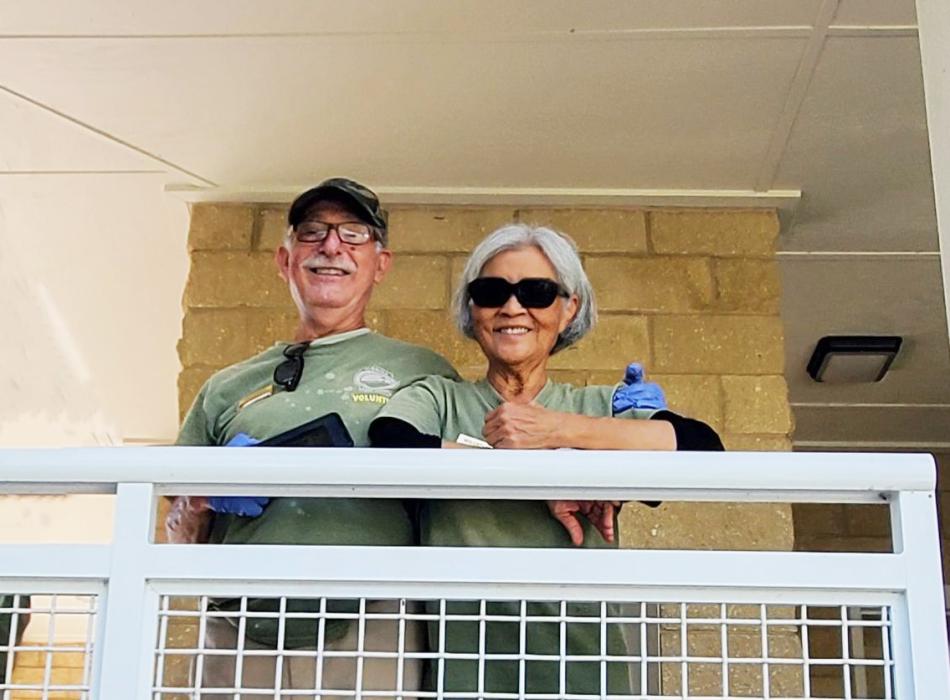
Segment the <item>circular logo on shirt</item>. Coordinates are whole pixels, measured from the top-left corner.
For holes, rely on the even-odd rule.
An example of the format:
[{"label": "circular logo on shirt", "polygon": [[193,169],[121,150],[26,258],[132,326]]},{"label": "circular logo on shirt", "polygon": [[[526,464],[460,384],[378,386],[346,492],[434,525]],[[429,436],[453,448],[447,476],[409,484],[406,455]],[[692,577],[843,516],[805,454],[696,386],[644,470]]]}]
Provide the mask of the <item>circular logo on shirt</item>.
[{"label": "circular logo on shirt", "polygon": [[398,387],[399,383],[391,372],[381,367],[375,366],[359,369],[354,375],[353,382],[360,390],[367,392],[374,392],[389,395]]}]

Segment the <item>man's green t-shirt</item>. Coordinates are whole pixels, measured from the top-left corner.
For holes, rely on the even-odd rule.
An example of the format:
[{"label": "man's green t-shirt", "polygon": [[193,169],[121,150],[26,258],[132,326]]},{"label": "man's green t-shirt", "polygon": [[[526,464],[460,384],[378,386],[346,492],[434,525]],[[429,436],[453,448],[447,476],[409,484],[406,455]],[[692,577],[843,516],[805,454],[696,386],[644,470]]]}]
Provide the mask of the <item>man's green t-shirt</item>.
[{"label": "man's green t-shirt", "polygon": [[[567,531],[550,514],[544,501],[480,500],[443,500],[423,502],[420,513],[421,544],[432,546],[573,547]],[[475,383],[447,381],[440,377],[429,377],[399,392],[376,416],[402,420],[424,434],[455,442],[461,435],[481,439],[485,416],[503,403],[503,399],[485,379]],[[573,603],[567,606],[570,617],[590,617],[592,621],[567,623],[566,654],[598,658],[567,661],[566,692],[582,694],[600,694],[600,605],[596,603]],[[611,400],[616,387],[596,386],[581,388],[548,381],[534,401],[551,410],[597,417],[612,417]],[[487,614],[512,616],[513,622],[488,622],[485,626],[486,654],[518,654],[521,646],[517,620],[521,612],[519,603],[493,602],[487,605]],[[451,659],[445,661],[442,682],[445,693],[478,691],[478,660]],[[531,693],[559,693],[559,663],[555,660],[533,660],[525,662],[525,691]],[[526,652],[530,654],[560,656],[560,624],[553,622],[529,622],[526,629]],[[519,661],[496,660],[485,663],[484,691],[519,693]],[[478,622],[446,621],[445,651],[451,653],[478,653]],[[625,663],[607,663],[607,693],[629,693],[630,683]],[[608,625],[607,651],[616,656],[627,652],[619,625]],[[527,616],[560,616],[559,604],[534,602],[527,605]],[[447,602],[446,614],[478,615],[478,602]],[[585,521],[584,547],[609,547],[595,528]],[[618,418],[649,419],[655,410],[634,409],[618,414]],[[430,648],[439,649],[439,623],[429,623]],[[608,606],[608,614],[616,614],[615,606]],[[429,686],[435,688],[436,680],[428,678]],[[430,606],[429,613],[439,612],[436,606]]]},{"label": "man's green t-shirt", "polygon": [[[296,391],[290,392],[272,388],[274,368],[286,359],[282,353],[287,344],[279,344],[247,360],[219,371],[204,384],[182,425],[177,445],[225,445],[240,432],[262,441],[331,412],[339,413],[356,446],[368,446],[369,423],[397,390],[429,375],[440,375],[452,381],[458,377],[449,363],[433,351],[361,329],[315,340],[303,355],[303,373]],[[314,498],[272,498],[261,516],[252,518],[220,513],[215,516],[209,541],[226,544],[413,545],[412,523],[401,501],[384,499]],[[289,647],[315,644],[312,621],[288,620],[286,642]],[[275,620],[248,620],[248,636],[262,643],[276,643]],[[328,621],[326,635],[328,641],[345,633],[346,621]],[[276,601],[260,602],[254,609],[269,609]],[[300,611],[297,601],[288,601],[288,610]],[[314,461],[320,458],[319,450],[314,451]]]}]

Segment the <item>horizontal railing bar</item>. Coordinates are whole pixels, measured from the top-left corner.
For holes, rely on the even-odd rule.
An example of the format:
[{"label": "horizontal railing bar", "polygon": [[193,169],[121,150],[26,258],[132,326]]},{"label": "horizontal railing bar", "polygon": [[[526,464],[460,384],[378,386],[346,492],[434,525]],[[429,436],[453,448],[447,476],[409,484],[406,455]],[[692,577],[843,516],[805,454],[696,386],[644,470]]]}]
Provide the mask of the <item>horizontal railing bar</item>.
[{"label": "horizontal railing bar", "polygon": [[[880,659],[824,658],[814,659],[774,656],[753,657],[725,657],[731,665],[759,665],[768,664],[840,666],[845,663],[854,666],[877,667],[881,668],[893,666],[893,662]],[[604,658],[599,654],[546,654],[513,652],[491,654],[491,661],[516,660],[557,662],[562,659],[567,662],[596,662]],[[354,658],[354,650],[338,651],[326,650],[319,653],[315,650],[295,651],[273,649],[259,650],[243,651],[245,658],[260,658],[282,656],[286,659],[297,658]],[[679,655],[657,655],[643,656],[627,654],[610,654],[606,659],[613,663],[619,662],[636,663],[646,660],[651,663],[663,662],[722,663],[723,657],[711,657]],[[477,653],[429,652],[403,652],[404,658],[413,659],[477,660],[482,657]],[[234,657],[234,649],[215,649],[175,648],[169,655],[181,656]],[[365,659],[399,659],[399,652],[364,650],[358,654]]]},{"label": "horizontal railing bar", "polygon": [[[535,500],[562,499],[682,502],[817,503],[882,504],[893,500],[894,492],[848,491],[788,491],[704,489],[651,489],[623,487],[561,486],[524,486],[518,487],[446,485],[438,486],[371,486],[356,484],[324,486],[326,485],[228,486],[227,495],[245,495],[277,497],[310,497],[351,498],[355,495],[367,498],[459,499],[506,500]],[[198,484],[187,489],[187,495],[222,495],[221,485]],[[171,488],[158,484],[155,491],[161,495],[184,494],[181,487]]]},{"label": "horizontal railing bar", "polygon": [[[203,496],[221,495],[238,496],[351,498],[375,498],[525,500],[567,499],[681,502],[814,503],[845,504],[882,504],[893,500],[894,492],[860,491],[738,491],[722,489],[655,489],[585,486],[563,487],[542,486],[534,487],[462,486],[450,485],[428,486],[345,484],[341,485],[303,484],[274,484],[260,485],[203,483],[184,486],[156,485],[156,494],[168,496],[180,495]],[[89,494],[115,494],[115,486],[107,485],[10,482],[0,484],[0,494],[11,495]]]},{"label": "horizontal railing bar", "polygon": [[[74,581],[103,581],[109,577],[110,564],[112,556],[110,544],[2,544],[0,548],[0,578],[6,587],[8,578],[54,579]],[[32,592],[39,592],[34,581]],[[8,592],[5,587],[1,592]]]},{"label": "horizontal railing bar", "polygon": [[[151,587],[161,594],[185,597],[209,596],[223,598],[262,598],[286,596],[290,598],[364,598],[375,600],[406,598],[412,600],[510,600],[633,603],[643,601],[653,604],[708,604],[790,606],[807,605],[818,607],[877,607],[900,604],[901,593],[860,589],[815,588],[809,589],[754,587],[712,587],[696,584],[688,586],[644,585],[634,582],[621,585],[570,585],[518,583],[496,584],[488,591],[482,583],[429,583],[425,582],[369,583],[361,581],[322,582],[293,580],[261,582],[248,579],[240,582],[189,579],[177,580],[151,580]],[[676,619],[666,619],[666,623],[679,624]],[[792,626],[797,623],[791,618],[786,625]]]},{"label": "horizontal railing bar", "polygon": [[702,571],[702,587],[721,588],[753,587],[802,590],[838,588],[881,592],[906,590],[905,556],[900,554],[569,549],[436,548],[328,547],[260,546],[200,545],[200,557],[191,545],[152,545],[145,556],[145,576],[157,583],[159,579],[250,582],[297,581],[399,585],[409,583],[443,584],[470,583],[482,586],[500,584],[536,584],[553,586],[690,587],[697,583],[697,571]]},{"label": "horizontal railing bar", "polygon": [[678,501],[687,497],[708,500],[761,500],[765,493],[771,501],[784,492],[794,493],[797,500],[841,498],[846,491],[888,495],[900,491],[933,491],[936,471],[930,454],[737,453],[574,451],[403,450],[280,448],[222,449],[187,447],[142,447],[15,450],[0,450],[0,484],[5,493],[60,485],[63,492],[114,492],[117,483],[155,483],[163,493],[186,492],[216,484],[262,491],[266,485],[302,487],[296,495],[313,495],[337,489],[335,495],[387,497],[422,495],[433,497],[482,498],[490,491],[494,498],[541,498],[568,493],[611,493],[650,494],[676,492]]},{"label": "horizontal railing bar", "polygon": [[[105,581],[96,579],[55,576],[9,575],[0,572],[0,593],[10,595],[14,594],[47,596],[56,595],[71,595],[82,596],[104,594],[106,587]],[[72,610],[68,614],[82,615],[82,611]],[[62,614],[61,610],[56,614]]]},{"label": "horizontal railing bar", "polygon": [[[484,614],[471,614],[408,612],[370,612],[359,616],[366,620],[412,620],[436,622],[441,619],[449,621],[467,621],[508,622],[522,619],[520,615]],[[306,612],[260,612],[251,610],[240,615],[249,620],[271,619],[302,620],[306,619],[347,620],[359,619],[357,613]],[[765,627],[785,628],[805,625],[812,627],[825,626],[839,628],[843,625],[840,619],[820,618],[803,618],[799,616],[792,618],[774,617],[765,619]],[[727,624],[733,627],[758,627],[763,624],[759,617],[730,617],[708,618],[687,616],[686,623],[693,627],[705,627]],[[612,613],[608,620],[610,624],[632,624],[641,623],[671,625],[680,625],[681,616],[644,616],[628,614]],[[546,622],[591,623],[591,616],[557,615],[537,615],[527,614],[522,618],[527,622]],[[199,616],[198,610],[183,609],[161,610],[159,615],[166,618],[193,619]],[[861,627],[878,630],[889,625],[887,621],[861,622],[849,618],[847,624],[849,628]],[[209,609],[205,614],[206,619],[223,618],[233,618],[239,613],[214,609]],[[629,607],[637,607],[642,603],[625,601]],[[770,607],[786,608],[790,606],[768,603]],[[839,605],[824,605],[825,609],[841,607]],[[676,607],[685,601],[676,601]],[[30,608],[24,608],[22,612],[29,612]],[[655,602],[643,603],[652,606]],[[684,604],[694,605],[692,601]],[[6,648],[0,645],[0,650]]]}]

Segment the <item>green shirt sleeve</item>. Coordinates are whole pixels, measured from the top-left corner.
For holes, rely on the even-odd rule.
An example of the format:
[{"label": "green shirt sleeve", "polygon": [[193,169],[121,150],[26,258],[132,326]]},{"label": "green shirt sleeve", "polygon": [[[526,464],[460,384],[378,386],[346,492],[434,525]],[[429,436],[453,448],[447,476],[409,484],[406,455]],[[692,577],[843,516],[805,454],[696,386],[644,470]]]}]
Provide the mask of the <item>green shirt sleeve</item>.
[{"label": "green shirt sleeve", "polygon": [[207,381],[202,387],[187,414],[183,422],[176,440],[176,445],[189,446],[201,446],[216,445],[217,443],[210,431],[209,418],[206,411],[206,397],[208,390]]},{"label": "green shirt sleeve", "polygon": [[444,358],[440,355],[434,353],[436,358],[435,362],[436,366],[429,374],[441,376],[453,381],[462,381],[461,377],[452,365]]},{"label": "green shirt sleeve", "polygon": [[430,377],[418,381],[398,391],[377,414],[376,419],[385,418],[399,419],[411,425],[422,434],[443,437],[445,395],[441,385],[442,381],[437,377]]}]

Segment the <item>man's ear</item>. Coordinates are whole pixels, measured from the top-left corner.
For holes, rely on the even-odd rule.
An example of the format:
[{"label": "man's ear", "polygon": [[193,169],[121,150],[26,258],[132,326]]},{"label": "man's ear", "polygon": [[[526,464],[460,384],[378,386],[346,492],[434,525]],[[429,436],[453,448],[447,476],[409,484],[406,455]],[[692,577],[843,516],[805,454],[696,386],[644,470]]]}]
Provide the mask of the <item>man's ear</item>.
[{"label": "man's ear", "polygon": [[559,326],[559,333],[563,333],[569,324],[573,321],[579,310],[579,301],[577,295],[572,295],[563,303],[561,318]]},{"label": "man's ear", "polygon": [[289,263],[290,255],[288,249],[283,245],[279,245],[275,252],[275,261],[280,275],[285,282],[289,282]]},{"label": "man's ear", "polygon": [[378,284],[382,281],[388,272],[392,264],[392,252],[388,249],[382,249],[378,254],[377,258],[376,269],[374,276],[374,283]]}]

